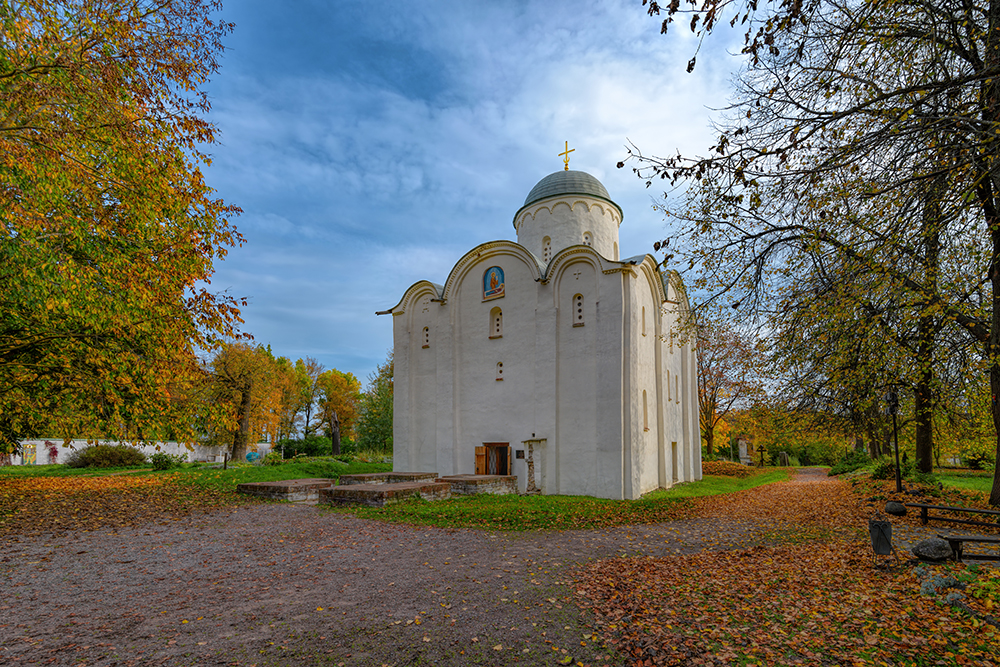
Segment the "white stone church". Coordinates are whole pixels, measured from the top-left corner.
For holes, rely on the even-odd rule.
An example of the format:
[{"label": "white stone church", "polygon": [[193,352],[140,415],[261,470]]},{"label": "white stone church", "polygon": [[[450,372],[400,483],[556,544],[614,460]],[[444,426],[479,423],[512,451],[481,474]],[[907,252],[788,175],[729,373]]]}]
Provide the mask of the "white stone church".
[{"label": "white stone church", "polygon": [[473,248],[458,261],[442,286],[425,280],[412,285],[393,309],[394,357],[394,471],[433,471],[443,476],[469,474],[516,475],[519,491],[634,499],[652,490],[702,478],[695,349],[676,333],[689,304],[679,274],[660,271],[649,254],[620,259],[619,234],[623,213],[596,177],[565,169],[548,175],[534,186],[513,219],[517,241],[493,240]]}]

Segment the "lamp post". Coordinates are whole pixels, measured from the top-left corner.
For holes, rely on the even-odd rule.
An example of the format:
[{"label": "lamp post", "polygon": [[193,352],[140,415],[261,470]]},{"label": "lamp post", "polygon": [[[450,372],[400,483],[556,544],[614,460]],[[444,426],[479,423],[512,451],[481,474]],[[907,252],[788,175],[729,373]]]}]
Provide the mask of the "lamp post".
[{"label": "lamp post", "polygon": [[887,394],[886,398],[889,414],[892,414],[893,428],[893,433],[895,456],[895,468],[896,492],[902,492],[900,461],[898,443],[897,422],[898,402],[898,395],[894,389]]}]

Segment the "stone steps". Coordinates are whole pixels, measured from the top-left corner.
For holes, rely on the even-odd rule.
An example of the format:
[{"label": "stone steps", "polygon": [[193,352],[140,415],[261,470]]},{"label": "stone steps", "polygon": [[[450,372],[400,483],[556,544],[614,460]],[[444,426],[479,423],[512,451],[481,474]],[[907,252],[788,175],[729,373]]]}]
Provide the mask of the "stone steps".
[{"label": "stone steps", "polygon": [[304,479],[237,484],[237,492],[273,500],[283,500],[291,502],[316,502],[319,498],[319,490],[332,487],[334,480],[325,478],[309,478]]},{"label": "stone steps", "polygon": [[356,483],[329,487],[319,490],[319,504],[357,504],[378,507],[419,497],[428,501],[443,500],[451,497],[451,484],[446,482],[428,481],[361,484]]},{"label": "stone steps", "polygon": [[415,472],[385,472],[381,473],[377,473],[346,475],[339,476],[339,485],[350,485],[361,484],[374,485],[400,483],[409,482],[436,481],[438,478],[438,474],[434,472],[425,473]]},{"label": "stone steps", "polygon": [[436,473],[402,472],[386,472],[340,476],[337,486],[332,479],[306,479],[238,484],[236,491],[263,498],[292,502],[334,504],[359,504],[376,507],[417,497],[430,501],[447,499],[454,495],[497,494],[517,494],[516,476],[456,475],[440,477]]}]

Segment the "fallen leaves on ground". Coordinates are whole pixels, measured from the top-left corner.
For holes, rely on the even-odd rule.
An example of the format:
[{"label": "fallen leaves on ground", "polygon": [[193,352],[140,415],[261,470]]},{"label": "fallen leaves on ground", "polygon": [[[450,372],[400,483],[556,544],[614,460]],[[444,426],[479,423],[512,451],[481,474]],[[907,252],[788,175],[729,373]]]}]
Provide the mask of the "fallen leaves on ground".
[{"label": "fallen leaves on ground", "polygon": [[147,522],[181,517],[195,511],[234,503],[233,495],[206,490],[193,490],[190,486],[181,484],[174,475],[108,475],[89,477],[64,477],[6,478],[0,484],[0,534],[24,535],[71,530],[95,530],[105,528],[118,528]]},{"label": "fallen leaves on ground", "polygon": [[[850,480],[849,484],[855,494],[861,498],[872,511],[884,512],[885,502],[891,500],[903,503],[919,503],[933,505],[995,510],[988,502],[988,494],[973,490],[950,487],[915,483],[907,480],[902,483],[904,489],[901,493],[896,491],[895,480],[873,480],[867,477],[858,477]],[[989,521],[988,517],[949,512],[942,510],[930,510],[931,515],[953,516],[956,518]],[[916,508],[908,508],[907,516],[893,519],[913,525],[921,525],[920,510]],[[948,533],[950,528],[990,533],[1000,530],[1000,524],[995,528],[984,526],[966,529],[959,529],[954,526],[943,523],[935,523]]]},{"label": "fallen leaves on ground", "polygon": [[867,527],[867,521],[873,512],[860,504],[851,487],[840,480],[823,476],[807,476],[799,472],[788,481],[756,487],[732,494],[701,497],[695,500],[694,516],[723,519],[757,525],[765,537],[776,538],[783,536],[787,540],[815,539],[839,532],[856,539],[860,530]]},{"label": "fallen leaves on ground", "polygon": [[[579,604],[595,612],[597,634],[637,665],[726,665],[730,664],[865,665],[968,664],[996,666],[995,649],[1000,633],[991,614],[995,600],[964,597],[965,610],[944,603],[941,597],[920,594],[920,583],[910,566],[887,572],[873,568],[870,543],[850,538],[871,514],[846,483],[833,479],[805,483],[802,479],[760,487],[730,495],[698,499],[694,512],[700,516],[723,517],[760,526],[762,536],[784,535],[790,539],[782,545],[681,556],[607,559],[579,570],[575,593]],[[942,565],[952,574],[964,571],[964,565]],[[802,542],[800,538],[824,535],[833,539]],[[985,576],[1000,585],[1000,576],[990,569]]]}]

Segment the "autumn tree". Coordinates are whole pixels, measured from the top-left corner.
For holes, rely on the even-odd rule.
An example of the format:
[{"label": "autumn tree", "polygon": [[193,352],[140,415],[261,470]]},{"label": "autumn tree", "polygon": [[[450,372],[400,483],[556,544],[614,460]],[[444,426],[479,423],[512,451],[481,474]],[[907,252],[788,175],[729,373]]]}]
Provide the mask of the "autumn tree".
[{"label": "autumn tree", "polygon": [[318,421],[325,426],[326,434],[331,439],[333,456],[339,455],[341,438],[354,439],[354,426],[357,419],[359,406],[362,397],[360,383],[353,374],[332,369],[322,373],[317,379],[318,393]]},{"label": "autumn tree", "polygon": [[214,197],[199,168],[209,160],[203,148],[215,141],[216,128],[205,119],[210,107],[204,84],[217,70],[223,39],[234,27],[217,19],[215,0],[59,0],[0,1],[0,285],[0,445],[9,450],[22,438],[40,434],[73,436],[94,435],[132,439],[157,436],[171,429],[177,438],[193,439],[189,415],[179,415],[172,397],[187,392],[198,379],[199,365],[194,349],[209,349],[240,322],[237,301],[208,290],[214,262],[225,256],[227,247],[243,241],[227,220],[239,210]]},{"label": "autumn tree", "polygon": [[321,392],[318,380],[325,369],[317,360],[308,356],[305,360],[301,359],[297,360],[295,366],[295,372],[299,388],[298,405],[299,412],[303,413],[303,439],[308,438],[312,424],[314,412],[317,406],[316,404]]},{"label": "autumn tree", "polygon": [[206,415],[205,429],[209,442],[228,447],[232,460],[239,461],[245,459],[251,438],[256,439],[273,430],[280,415],[279,405],[282,397],[280,384],[276,381],[279,377],[279,366],[267,347],[240,342],[223,343],[207,367],[207,393],[203,410]]},{"label": "autumn tree", "polygon": [[295,435],[301,421],[299,416],[301,403],[302,384],[300,375],[296,373],[296,366],[289,358],[281,356],[276,359],[277,371],[276,383],[281,393],[281,397],[278,406],[278,417],[275,442],[291,438]]},{"label": "autumn tree", "polygon": [[[1000,147],[1000,41],[996,37],[1000,6],[958,2],[869,0],[853,3],[816,0],[806,3],[750,3],[711,0],[694,6],[649,4],[651,13],[665,13],[664,30],[680,15],[690,13],[690,28],[704,37],[723,22],[744,22],[746,66],[732,111],[719,127],[719,139],[707,157],[650,158],[634,151],[638,171],[648,179],[707,181],[716,192],[690,209],[694,232],[716,234],[711,252],[729,254],[727,267],[745,292],[734,299],[747,308],[777,308],[797,277],[784,267],[802,248],[828,256],[836,266],[852,262],[864,277],[879,278],[882,288],[898,293],[906,306],[895,313],[914,334],[914,389],[917,426],[929,438],[933,413],[934,355],[942,332],[957,330],[976,346],[989,367],[992,396],[1000,395],[1000,225],[997,215]],[[1000,403],[993,406],[995,449],[1000,453]],[[919,462],[926,468],[930,441],[918,439]],[[1000,471],[996,472],[990,503],[1000,504]]]},{"label": "autumn tree", "polygon": [[393,366],[391,350],[386,361],[379,365],[375,371],[369,375],[368,384],[361,398],[359,419],[357,428],[359,449],[382,451],[391,450],[393,433]]},{"label": "autumn tree", "polygon": [[751,401],[763,392],[759,374],[765,355],[764,348],[752,334],[739,330],[734,323],[718,318],[705,317],[703,310],[697,329],[698,400],[701,431],[706,447],[706,456],[710,460],[714,457],[716,433],[720,424],[733,409],[748,406]]}]

